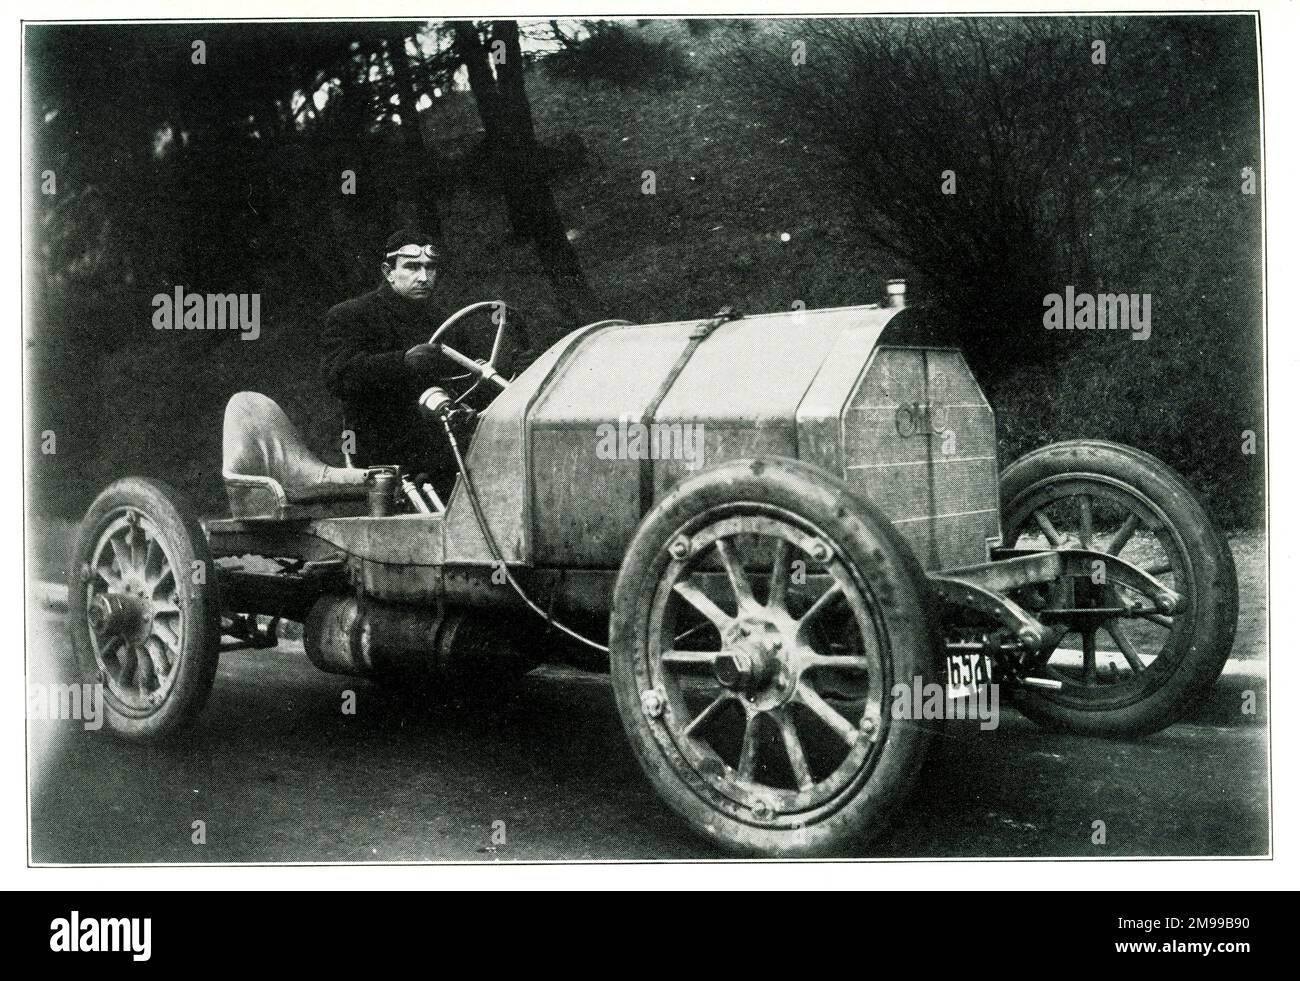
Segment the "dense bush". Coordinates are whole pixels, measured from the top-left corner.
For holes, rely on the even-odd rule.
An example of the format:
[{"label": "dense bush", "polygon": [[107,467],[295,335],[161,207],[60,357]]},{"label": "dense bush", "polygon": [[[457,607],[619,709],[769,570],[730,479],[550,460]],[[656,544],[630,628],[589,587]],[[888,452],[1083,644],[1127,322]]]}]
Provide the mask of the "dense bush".
[{"label": "dense bush", "polygon": [[590,85],[611,85],[619,89],[661,86],[681,82],[689,75],[689,62],[675,41],[667,37],[651,38],[642,29],[612,22],[594,22],[587,24],[588,31],[581,39],[568,41],[561,50],[543,61],[545,68],[553,77],[568,79]]},{"label": "dense bush", "polygon": [[1163,202],[1185,186],[1187,168],[1226,147],[1252,161],[1258,157],[1251,140],[1257,114],[1251,21],[1241,17],[1232,27],[1175,25],[1150,19],[862,19],[769,22],[762,38],[746,32],[721,43],[735,84],[766,122],[794,133],[818,150],[820,175],[833,183],[857,218],[857,231],[923,281],[930,298],[973,322],[987,344],[980,356],[994,371],[1003,366],[997,355],[1047,357],[1054,337],[1040,329],[1043,297],[1069,285],[1092,292],[1102,280],[1130,279],[1147,246],[1143,235],[1106,254],[1099,247],[1107,226],[1144,202]]}]

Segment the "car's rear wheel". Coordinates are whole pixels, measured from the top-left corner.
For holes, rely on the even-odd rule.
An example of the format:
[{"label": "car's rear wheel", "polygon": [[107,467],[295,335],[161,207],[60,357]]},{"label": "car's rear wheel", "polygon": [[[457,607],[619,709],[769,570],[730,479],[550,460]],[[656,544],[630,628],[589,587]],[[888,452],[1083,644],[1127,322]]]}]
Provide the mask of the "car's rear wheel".
[{"label": "car's rear wheel", "polygon": [[[1024,689],[1017,696],[1017,706],[1035,721],[1050,727],[1093,735],[1134,736],[1155,732],[1181,719],[1214,685],[1231,650],[1237,621],[1237,583],[1234,562],[1224,535],[1210,522],[1190,485],[1159,459],[1129,447],[1098,441],[1071,441],[1044,447],[1021,458],[1004,471],[1001,480],[1005,545],[1022,548],[1085,549],[1107,552],[1138,566],[1182,595],[1186,602],[1180,613],[1111,618],[1101,623],[1083,614],[1052,651],[1047,651],[1037,673],[1061,684],[1060,690]],[[1115,607],[1132,598],[1122,586],[1097,587],[1101,606]],[[1024,603],[1050,610],[1058,603],[1053,599],[1044,604],[1029,596]]]},{"label": "car's rear wheel", "polygon": [[115,481],[96,498],[78,529],[69,572],[68,617],[73,650],[84,682],[101,684],[106,722],[114,733],[133,742],[156,742],[171,737],[194,721],[211,690],[219,658],[220,608],[212,559],[203,530],[180,494],[162,482],[134,477]]},{"label": "car's rear wheel", "polygon": [[770,856],[796,856],[846,852],[880,831],[890,810],[904,799],[922,763],[929,733],[920,725],[891,718],[893,685],[938,681],[940,665],[925,577],[907,546],[880,513],[824,473],[795,460],[767,459],[729,462],[679,485],[649,513],[632,542],[618,577],[611,620],[611,670],[619,712],[635,754],[658,793],[699,833],[730,852]]}]

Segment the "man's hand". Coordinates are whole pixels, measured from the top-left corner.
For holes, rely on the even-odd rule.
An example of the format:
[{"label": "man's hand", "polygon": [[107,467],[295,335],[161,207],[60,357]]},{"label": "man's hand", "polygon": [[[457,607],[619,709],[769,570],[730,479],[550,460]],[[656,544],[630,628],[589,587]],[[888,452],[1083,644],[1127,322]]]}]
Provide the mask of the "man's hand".
[{"label": "man's hand", "polygon": [[441,355],[437,346],[425,343],[417,345],[406,351],[404,355],[404,362],[408,369],[415,371],[429,371],[438,367]]}]

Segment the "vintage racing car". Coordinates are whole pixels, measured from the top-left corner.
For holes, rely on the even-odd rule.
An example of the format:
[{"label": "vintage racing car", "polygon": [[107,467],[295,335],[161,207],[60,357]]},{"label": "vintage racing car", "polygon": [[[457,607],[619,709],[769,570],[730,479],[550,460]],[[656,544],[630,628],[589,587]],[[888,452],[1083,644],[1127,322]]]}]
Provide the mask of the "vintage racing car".
[{"label": "vintage racing car", "polygon": [[[1152,455],[1112,443],[1079,440],[1040,448],[998,473],[993,412],[959,350],[909,338],[901,303],[640,325],[608,320],[573,331],[508,381],[498,360],[516,313],[492,301],[459,310],[430,338],[479,391],[500,389],[465,443],[466,394],[431,388],[420,400],[430,426],[451,444],[460,472],[446,501],[401,468],[330,466],[313,454],[275,404],[255,392],[234,395],[226,409],[223,474],[233,516],[201,523],[176,491],[152,479],[122,478],[101,493],[80,525],[69,572],[69,619],[75,653],[88,680],[102,682],[109,728],[130,741],[162,741],[193,721],[211,690],[224,634],[240,645],[273,645],[278,618],[302,623],[305,651],[320,669],[435,691],[504,684],[540,663],[584,650],[609,669],[619,712],[635,755],[659,795],[698,832],[730,852],[771,857],[842,853],[870,837],[907,793],[939,722],[898,712],[900,692],[938,684],[953,704],[991,685],[1038,723],[1102,737],[1131,737],[1168,727],[1215,683],[1234,641],[1238,592],[1232,554],[1186,482]],[[468,354],[449,344],[474,316],[495,312],[491,346]]]}]

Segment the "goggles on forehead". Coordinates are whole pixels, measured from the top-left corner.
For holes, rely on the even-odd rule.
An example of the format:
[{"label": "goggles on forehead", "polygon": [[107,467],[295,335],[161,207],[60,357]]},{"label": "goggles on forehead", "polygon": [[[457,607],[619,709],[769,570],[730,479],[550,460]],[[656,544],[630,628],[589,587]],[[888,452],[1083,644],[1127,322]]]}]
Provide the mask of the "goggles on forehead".
[{"label": "goggles on forehead", "polygon": [[396,257],[413,258],[426,257],[435,261],[441,258],[440,254],[433,245],[427,245],[408,244],[386,254],[385,259],[391,259]]}]

